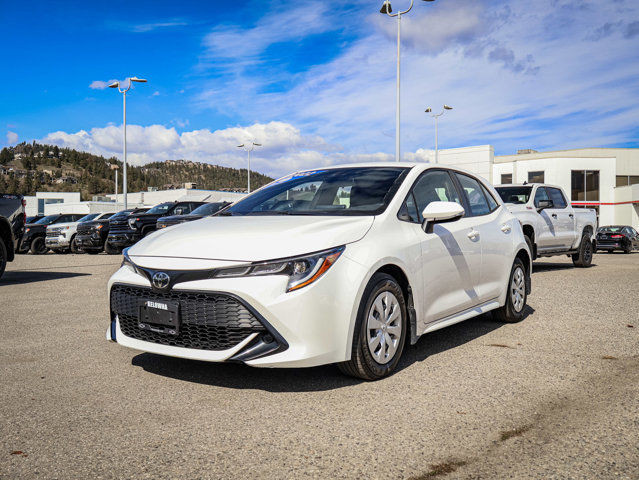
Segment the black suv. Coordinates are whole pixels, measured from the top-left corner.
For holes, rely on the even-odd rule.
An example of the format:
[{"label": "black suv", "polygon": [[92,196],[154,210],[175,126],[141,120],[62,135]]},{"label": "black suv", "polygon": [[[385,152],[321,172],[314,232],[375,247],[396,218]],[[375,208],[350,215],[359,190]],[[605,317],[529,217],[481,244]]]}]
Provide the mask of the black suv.
[{"label": "black suv", "polygon": [[24,199],[21,195],[5,194],[0,194],[0,278],[3,275],[7,262],[14,260],[15,254],[24,231],[25,221],[25,203]]},{"label": "black suv", "polygon": [[20,244],[18,253],[25,253],[29,251],[33,254],[45,254],[48,250],[45,244],[46,228],[50,224],[76,222],[87,214],[55,214],[46,216],[35,222],[25,226],[25,232]]},{"label": "black suv", "polygon": [[232,203],[228,202],[218,202],[216,203],[206,203],[193,210],[190,214],[169,216],[162,217],[157,220],[157,230],[178,224],[193,221],[215,214]]},{"label": "black suv", "polygon": [[110,221],[110,229],[107,241],[110,246],[121,249],[133,245],[142,238],[156,230],[156,225],[158,218],[173,215],[185,215],[190,213],[196,208],[206,203],[186,201],[184,202],[168,202],[157,205],[146,212],[141,214],[132,214],[125,218]]},{"label": "black suv", "polygon": [[104,249],[106,240],[109,230],[109,223],[111,219],[121,216],[127,216],[134,210],[124,210],[119,212],[104,216],[97,220],[89,221],[78,224],[75,238],[75,242],[82,252],[93,254],[98,254]]}]

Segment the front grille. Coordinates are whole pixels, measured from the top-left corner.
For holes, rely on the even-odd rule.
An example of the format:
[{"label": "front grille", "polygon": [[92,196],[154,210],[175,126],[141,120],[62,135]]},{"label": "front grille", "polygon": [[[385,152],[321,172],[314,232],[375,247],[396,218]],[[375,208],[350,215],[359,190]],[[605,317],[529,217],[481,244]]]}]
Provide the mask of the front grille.
[{"label": "front grille", "polygon": [[77,229],[77,234],[80,235],[86,235],[91,233],[94,227],[93,225],[86,225],[82,223],[79,223]]},{"label": "front grille", "polygon": [[61,230],[47,230],[46,232],[46,236],[49,237],[58,237],[60,234]]},{"label": "front grille", "polygon": [[109,229],[110,233],[128,233],[132,231],[129,226],[128,224],[128,220],[124,219],[125,220],[115,220],[110,222],[110,224]]},{"label": "front grille", "polygon": [[[174,291],[166,293],[157,293],[148,288],[115,284],[111,290],[111,311],[118,315],[121,331],[128,337],[154,343],[179,347],[207,350],[224,350],[234,347],[253,333],[264,332],[265,328],[255,316],[241,303],[231,296],[217,293]],[[162,301],[179,303],[181,322],[177,336],[140,329],[138,325],[140,300]]]}]

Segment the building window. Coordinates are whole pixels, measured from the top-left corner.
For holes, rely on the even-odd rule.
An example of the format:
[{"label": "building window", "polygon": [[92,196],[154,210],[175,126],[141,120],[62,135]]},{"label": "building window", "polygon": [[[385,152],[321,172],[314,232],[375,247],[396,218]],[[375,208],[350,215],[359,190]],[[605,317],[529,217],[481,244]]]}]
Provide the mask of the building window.
[{"label": "building window", "polygon": [[501,183],[502,185],[507,184],[512,184],[512,174],[501,174]]},{"label": "building window", "polygon": [[575,172],[574,169],[571,173],[571,201],[599,201],[599,171],[580,170]]},{"label": "building window", "polygon": [[616,187],[626,186],[631,185],[639,184],[639,176],[629,176],[625,175],[621,176],[617,175],[619,176],[616,176]]},{"label": "building window", "polygon": [[544,183],[545,178],[544,171],[530,171],[532,172],[528,172],[528,183]]}]

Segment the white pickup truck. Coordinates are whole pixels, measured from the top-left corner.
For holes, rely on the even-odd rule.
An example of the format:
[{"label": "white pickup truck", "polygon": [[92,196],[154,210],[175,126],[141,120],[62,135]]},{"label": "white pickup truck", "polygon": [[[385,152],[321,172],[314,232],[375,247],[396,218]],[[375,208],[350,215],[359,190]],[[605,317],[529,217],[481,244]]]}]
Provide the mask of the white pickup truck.
[{"label": "white pickup truck", "polygon": [[573,209],[566,197],[561,187],[542,184],[525,184],[523,185],[499,185],[495,187],[508,209],[519,219],[534,259],[540,257],[559,255],[565,255],[572,256],[574,265],[580,267],[590,267],[595,249],[595,234],[597,227],[597,221],[596,212],[591,209]]},{"label": "white pickup truck", "polygon": [[45,246],[57,253],[65,253],[69,251],[74,254],[78,253],[82,253],[75,240],[77,229],[79,223],[108,218],[115,213],[95,213],[86,215],[75,222],[53,224],[46,227]]}]

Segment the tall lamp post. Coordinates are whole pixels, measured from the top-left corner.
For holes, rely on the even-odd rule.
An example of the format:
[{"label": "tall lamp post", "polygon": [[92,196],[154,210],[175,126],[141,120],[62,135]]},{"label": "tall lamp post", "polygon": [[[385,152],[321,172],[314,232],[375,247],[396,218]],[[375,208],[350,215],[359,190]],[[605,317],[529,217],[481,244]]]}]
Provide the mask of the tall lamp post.
[{"label": "tall lamp post", "polygon": [[237,149],[238,148],[240,148],[246,151],[248,156],[247,184],[248,188],[247,189],[247,193],[251,193],[250,176],[250,161],[251,153],[255,148],[256,147],[260,147],[263,145],[252,141],[249,145],[249,143],[238,145]]},{"label": "tall lamp post", "polygon": [[443,115],[446,110],[452,110],[453,108],[447,105],[444,105],[441,112],[437,114],[432,113],[432,108],[428,107],[425,111],[425,113],[429,113],[431,117],[435,119],[436,132],[435,139],[435,163],[438,163],[438,121],[439,117]]},{"label": "tall lamp post", "polygon": [[[397,62],[396,85],[396,150],[395,155],[398,162],[400,161],[400,57],[401,35],[401,16],[408,13],[412,8],[415,0],[412,0],[408,9],[403,11],[399,11],[393,14],[390,0],[385,0],[379,12],[388,16],[397,18]],[[435,0],[422,0],[425,1],[431,2]]]},{"label": "tall lamp post", "polygon": [[128,206],[127,201],[128,186],[127,183],[127,159],[126,136],[126,94],[130,89],[132,85],[132,82],[147,83],[147,79],[142,79],[135,77],[131,77],[126,80],[128,80],[128,84],[126,88],[121,88],[121,84],[118,80],[109,85],[110,88],[117,88],[119,92],[123,94],[123,166],[123,185],[124,209],[126,210]]}]

